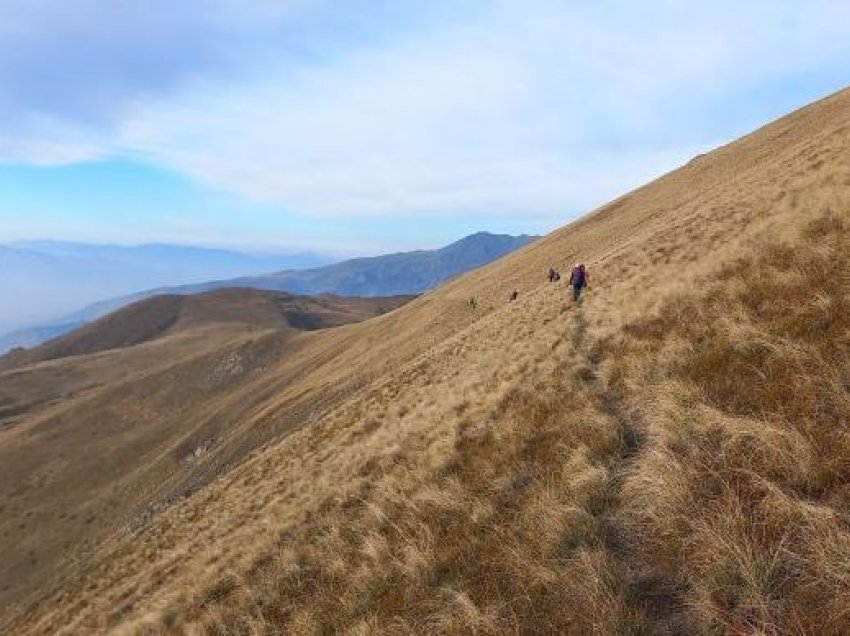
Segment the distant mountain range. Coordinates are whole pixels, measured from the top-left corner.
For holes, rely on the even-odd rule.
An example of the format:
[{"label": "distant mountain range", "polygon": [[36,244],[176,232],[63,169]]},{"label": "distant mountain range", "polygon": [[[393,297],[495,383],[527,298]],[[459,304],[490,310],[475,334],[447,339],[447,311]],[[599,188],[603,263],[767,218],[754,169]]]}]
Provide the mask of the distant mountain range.
[{"label": "distant mountain range", "polygon": [[528,235],[514,236],[478,232],[438,250],[424,250],[353,259],[334,264],[304,269],[286,268],[271,274],[227,278],[201,283],[152,288],[139,293],[134,293],[95,303],[53,322],[14,331],[0,338],[0,354],[16,347],[31,347],[74,330],[86,323],[142,299],[161,294],[174,294],[185,295],[236,287],[285,292],[304,295],[327,294],[370,297],[418,294],[435,287],[453,277],[491,262],[534,241],[537,237]]},{"label": "distant mountain range", "polygon": [[169,288],[165,291],[184,294],[204,292],[225,287],[244,287],[310,295],[328,293],[343,296],[388,296],[420,293],[436,286],[455,276],[493,261],[536,240],[535,236],[496,235],[485,232],[477,232],[438,250],[424,250],[353,259],[322,267],[292,271],[282,271],[266,275],[247,277]]},{"label": "distant mountain range", "polygon": [[0,245],[0,333],[41,324],[59,322],[54,319],[95,301],[164,285],[185,284],[221,278],[258,274],[277,270],[320,266],[332,260],[312,253],[278,254],[251,254],[228,250],[180,245],[151,244],[138,246],[100,245],[55,241],[28,241]]}]

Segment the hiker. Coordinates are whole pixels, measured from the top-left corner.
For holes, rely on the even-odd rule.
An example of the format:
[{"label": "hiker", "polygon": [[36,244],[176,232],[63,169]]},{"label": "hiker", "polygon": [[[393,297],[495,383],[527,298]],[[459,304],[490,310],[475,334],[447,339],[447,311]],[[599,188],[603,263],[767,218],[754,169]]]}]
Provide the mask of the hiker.
[{"label": "hiker", "polygon": [[510,296],[509,301],[509,302],[513,302],[517,300],[518,296],[518,291],[516,290],[514,290]]},{"label": "hiker", "polygon": [[553,267],[550,267],[548,275],[548,279],[550,283],[554,282],[556,279],[557,272],[556,271]]},{"label": "hiker", "polygon": [[574,301],[579,301],[582,292],[584,288],[588,287],[589,277],[585,265],[581,263],[576,263],[572,271],[569,282],[572,287]]}]

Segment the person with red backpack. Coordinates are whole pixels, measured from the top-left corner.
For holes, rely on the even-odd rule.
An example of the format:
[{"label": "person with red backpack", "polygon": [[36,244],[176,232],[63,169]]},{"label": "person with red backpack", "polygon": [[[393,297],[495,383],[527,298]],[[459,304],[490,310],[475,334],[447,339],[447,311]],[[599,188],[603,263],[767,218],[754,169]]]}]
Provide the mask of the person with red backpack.
[{"label": "person with red backpack", "polygon": [[573,297],[575,302],[579,301],[582,292],[584,288],[588,287],[589,279],[588,273],[585,265],[581,263],[576,263],[572,271],[569,282],[573,290]]}]

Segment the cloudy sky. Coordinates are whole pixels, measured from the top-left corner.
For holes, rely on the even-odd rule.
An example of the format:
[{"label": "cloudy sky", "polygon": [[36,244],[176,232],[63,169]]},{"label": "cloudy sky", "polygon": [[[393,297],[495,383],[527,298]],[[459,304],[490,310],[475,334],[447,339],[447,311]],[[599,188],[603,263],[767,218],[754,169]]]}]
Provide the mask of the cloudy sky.
[{"label": "cloudy sky", "polygon": [[831,0],[717,0],[713,2],[584,0],[276,0],[0,0],[0,240],[47,238],[133,243],[153,240],[262,247],[309,247],[346,254],[440,245],[473,231],[545,232],[704,151],[850,83],[850,4]]}]

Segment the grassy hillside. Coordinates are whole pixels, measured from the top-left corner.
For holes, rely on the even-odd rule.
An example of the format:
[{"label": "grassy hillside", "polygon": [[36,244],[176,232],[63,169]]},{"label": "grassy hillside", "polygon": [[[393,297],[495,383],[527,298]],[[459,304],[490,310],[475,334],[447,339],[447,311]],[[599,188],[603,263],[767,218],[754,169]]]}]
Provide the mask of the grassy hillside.
[{"label": "grassy hillside", "polygon": [[[327,354],[307,376],[294,377],[283,363],[260,375],[270,388],[259,409],[244,411],[234,419],[243,428],[287,421],[290,403],[285,390],[314,390],[328,397],[325,406],[199,491],[99,543],[41,593],[8,612],[7,628],[18,632],[223,633],[669,633],[848,633],[850,627],[850,318],[850,91],[845,91],[726,146],[520,251],[381,318],[350,326],[312,345]],[[593,287],[581,305],[572,304],[564,285],[545,282],[548,266],[585,260]],[[329,390],[352,372],[361,381],[354,390],[335,396]],[[506,303],[512,289],[521,291],[517,303]]]},{"label": "grassy hillside", "polygon": [[300,296],[279,292],[232,288],[192,295],[162,295],[142,300],[31,349],[12,352],[0,358],[0,370],[66,357],[84,355],[136,345],[169,335],[214,325],[230,325],[243,330],[290,329],[305,331],[328,328],[359,321],[382,314],[412,300],[413,296],[363,299],[328,296]]},{"label": "grassy hillside", "polygon": [[[41,588],[64,567],[72,568],[93,544],[122,525],[137,526],[171,503],[190,494],[268,439],[295,425],[327,399],[325,394],[287,386],[298,374],[308,377],[316,364],[314,343],[323,339],[324,328],[356,322],[394,309],[411,298],[367,299],[312,298],[248,290],[228,290],[192,297],[162,297],[146,300],[33,350],[0,358],[0,606]],[[289,399],[289,417],[270,426],[239,421],[241,416],[261,407],[268,393]],[[357,378],[346,378],[332,388],[338,395],[352,390]],[[288,370],[275,379],[263,378],[263,370],[282,365]]]}]

